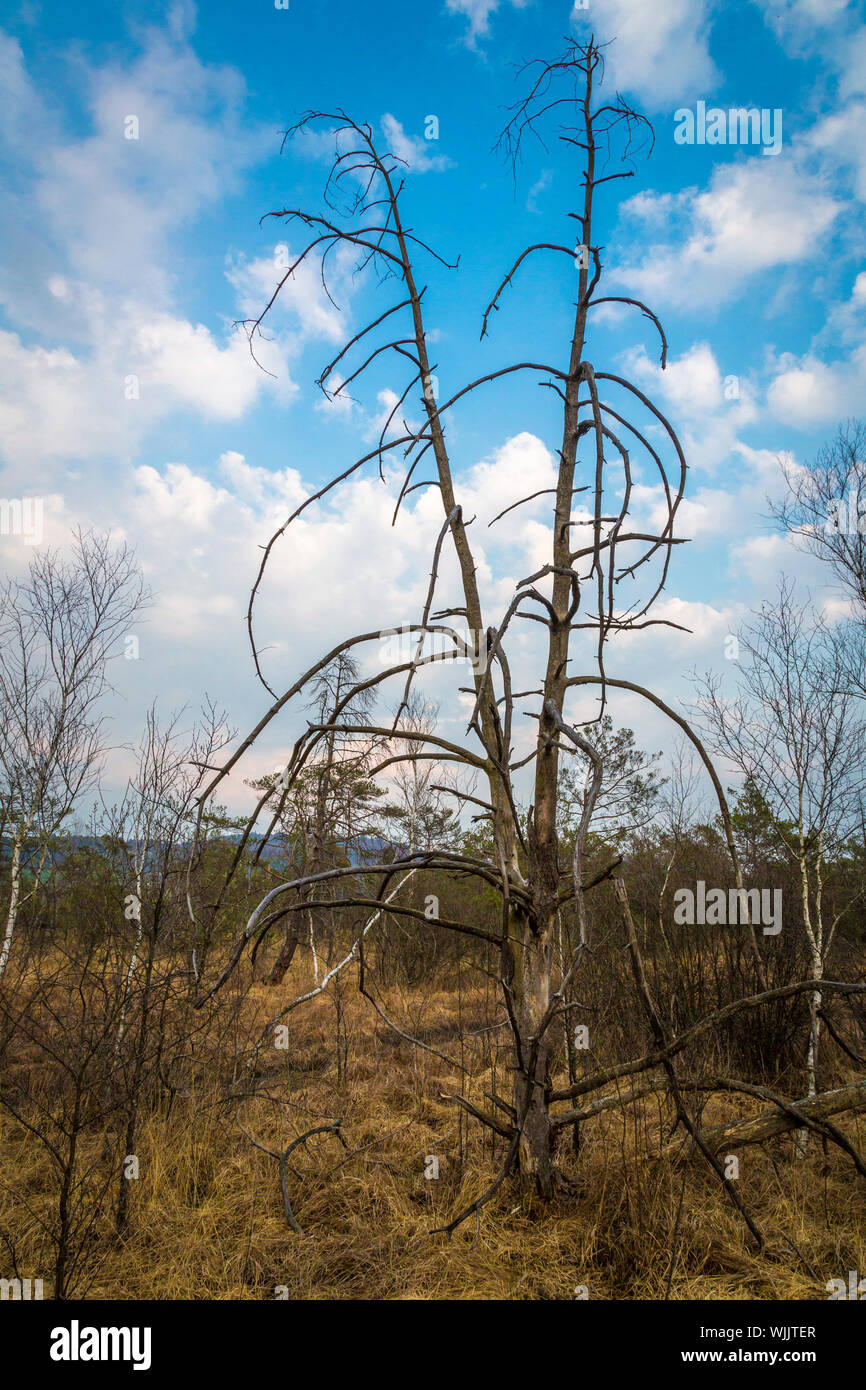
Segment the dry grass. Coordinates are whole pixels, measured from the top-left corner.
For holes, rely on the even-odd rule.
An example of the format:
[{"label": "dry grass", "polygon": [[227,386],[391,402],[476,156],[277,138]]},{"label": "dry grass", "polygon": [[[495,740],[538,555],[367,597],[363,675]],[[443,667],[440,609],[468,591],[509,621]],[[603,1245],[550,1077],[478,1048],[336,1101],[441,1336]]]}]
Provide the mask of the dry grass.
[{"label": "dry grass", "polygon": [[[491,1153],[491,1137],[437,1098],[439,1090],[457,1091],[461,1073],[435,1056],[398,1041],[353,991],[345,996],[348,1059],[345,1077],[338,1085],[333,1000],[321,997],[291,1016],[291,1049],[263,1056],[256,1084],[260,1094],[243,1101],[242,1122],[261,1143],[275,1149],[310,1127],[339,1116],[350,1153],[331,1135],[319,1135],[293,1153],[289,1182],[302,1238],[287,1228],[281,1205],[276,1161],[254,1148],[236,1122],[238,1102],[225,1100],[225,1075],[177,1096],[171,1108],[147,1114],[137,1144],[141,1175],[131,1195],[130,1221],[121,1240],[104,1221],[89,1257],[89,1297],[185,1299],[273,1299],[281,1285],[292,1299],[571,1299],[583,1284],[592,1299],[663,1299],[669,1279],[671,1299],[825,1299],[827,1278],[866,1266],[863,1184],[844,1155],[816,1147],[807,1159],[793,1163],[790,1139],[741,1151],[739,1192],[767,1238],[759,1254],[742,1222],[704,1165],[647,1161],[671,1120],[652,1099],[585,1124],[579,1156],[562,1140],[559,1161],[579,1191],[545,1209],[504,1186],[483,1212],[478,1242],[471,1219],[450,1238],[432,1231],[486,1188],[505,1145]],[[37,1273],[45,1255],[37,1222],[55,1199],[44,1151],[6,1115],[0,1125],[0,1225],[14,1240],[22,1273]],[[459,1056],[457,1002],[454,993],[387,996],[386,1005],[404,1028],[410,1017],[430,1043],[448,1056]],[[296,971],[280,990],[251,987],[242,1014],[250,1038],[300,984]],[[723,1098],[708,1106],[705,1119],[712,1123],[750,1108],[739,1098]],[[465,1030],[482,1018],[482,997],[465,992],[459,1005]],[[865,1121],[847,1118],[844,1129],[863,1148]],[[424,1158],[431,1153],[440,1159],[439,1181],[424,1179]],[[481,1103],[492,1076],[475,1073],[471,1095]],[[499,1058],[498,1087],[507,1085]]]}]

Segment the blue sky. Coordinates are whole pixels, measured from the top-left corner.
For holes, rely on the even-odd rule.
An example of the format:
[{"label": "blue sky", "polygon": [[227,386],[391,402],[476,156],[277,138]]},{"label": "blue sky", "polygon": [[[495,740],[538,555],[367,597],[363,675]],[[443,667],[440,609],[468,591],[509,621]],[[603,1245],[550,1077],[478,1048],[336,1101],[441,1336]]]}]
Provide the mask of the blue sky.
[{"label": "blue sky", "polygon": [[[0,38],[3,268],[0,273],[0,496],[46,498],[46,543],[62,545],[76,523],[110,528],[134,542],[157,600],[140,632],[140,661],[119,664],[115,739],[135,739],[144,709],[156,695],[167,710],[211,694],[244,732],[265,707],[246,648],[243,616],[261,545],[301,498],[366,448],[404,376],[393,359],[371,374],[353,405],[329,408],[314,381],[344,340],[388,305],[387,289],[339,268],[333,289],[341,314],[325,299],[314,271],[297,277],[271,318],[262,374],[232,323],[262,308],[277,278],[275,246],[298,241],[262,215],[288,205],[319,210],[327,144],[301,140],[280,153],[281,132],[305,109],[343,107],[409,162],[404,216],[457,271],[429,263],[422,274],[441,396],[512,360],[564,361],[573,302],[570,264],[541,256],[526,266],[481,343],[481,315],[499,280],[527,243],[572,241],[579,170],[557,141],[529,146],[516,180],[493,144],[522,85],[514,73],[524,59],[557,54],[567,33],[610,39],[606,78],[654,121],[653,157],[634,161],[635,177],[600,191],[594,232],[605,248],[605,293],[642,297],[663,319],[670,346],[669,369],[661,376],[653,327],[638,315],[599,311],[587,349],[597,368],[629,374],[669,412],[686,446],[690,475],[673,575],[658,611],[693,630],[631,637],[607,658],[610,673],[635,675],[673,701],[688,693],[683,674],[693,667],[725,670],[724,638],[789,572],[832,614],[842,610],[824,575],[771,529],[765,498],[780,491],[779,456],[804,463],[847,415],[861,414],[866,378],[866,267],[862,229],[866,182],[866,30],[862,6],[841,0],[724,4],[701,0],[591,0],[584,11],[550,0],[432,0],[424,6],[290,0],[288,10],[257,4],[9,6]],[[269,679],[277,688],[348,632],[417,620],[441,516],[433,493],[420,493],[393,530],[394,477],[382,484],[372,469],[311,515],[277,554],[259,611]],[[555,398],[529,377],[485,389],[448,426],[460,498],[478,514],[479,571],[490,623],[500,620],[517,580],[542,561],[548,534],[543,504],[525,509],[495,537],[486,521],[517,495],[511,485],[548,478],[559,429]],[[769,158],[757,146],[675,144],[675,111],[698,103],[782,110],[783,149]],[[444,668],[429,678],[447,732],[461,728],[461,707]],[[663,731],[626,700],[616,710],[647,745],[662,745]],[[0,561],[16,573],[31,549],[20,537],[2,536]],[[260,752],[261,767],[274,764],[295,728],[290,718]],[[649,518],[658,500],[647,476],[637,502]],[[121,783],[129,758],[118,751],[109,774]],[[516,655],[531,673],[534,649],[528,637]],[[428,116],[439,118],[439,140],[423,138]],[[137,117],[138,139],[124,138],[128,116]]]}]

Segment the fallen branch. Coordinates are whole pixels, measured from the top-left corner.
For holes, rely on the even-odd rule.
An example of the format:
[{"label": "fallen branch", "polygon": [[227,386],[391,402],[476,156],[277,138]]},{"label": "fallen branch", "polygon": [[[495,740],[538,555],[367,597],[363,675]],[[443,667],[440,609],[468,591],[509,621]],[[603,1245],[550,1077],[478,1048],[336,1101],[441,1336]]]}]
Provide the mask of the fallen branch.
[{"label": "fallen branch", "polygon": [[667,1092],[669,1084],[665,1081],[653,1081],[642,1086],[636,1087],[626,1094],[617,1093],[601,1097],[587,1106],[577,1108],[551,1116],[550,1123],[554,1130],[590,1119],[609,1110],[623,1108],[650,1095]]},{"label": "fallen branch", "polygon": [[[702,1140],[713,1152],[763,1142],[810,1122],[820,1122],[835,1114],[866,1110],[866,1077],[845,1086],[786,1104],[786,1109],[780,1109],[777,1104],[745,1120],[714,1126],[701,1131]],[[680,1156],[687,1147],[683,1140],[677,1140],[661,1149],[661,1156]],[[716,1081],[706,1083],[706,1089],[718,1090],[746,1088]],[[751,1093],[763,1088],[749,1088]]]},{"label": "fallen branch", "polygon": [[439,1100],[446,1103],[456,1104],[501,1136],[510,1140],[515,1135],[515,1126],[507,1125],[476,1106],[464,1097],[440,1091],[437,1096]]},{"label": "fallen branch", "polygon": [[342,1121],[338,1119],[326,1124],[313,1127],[294,1139],[281,1151],[272,1150],[259,1142],[246,1128],[240,1120],[240,1110],[235,1121],[244,1134],[256,1148],[277,1160],[278,1164],[282,1203],[286,1222],[296,1234],[303,1235],[303,1231],[292,1210],[288,1185],[288,1160],[291,1154],[299,1145],[304,1144],[313,1136],[320,1133],[335,1133],[343,1147],[349,1149],[341,1132]]},{"label": "fallen branch", "polygon": [[609,1083],[661,1065],[698,1039],[702,1035],[725,1022],[739,1012],[753,1009],[815,989],[849,994],[866,992],[866,983],[854,983],[809,979],[734,1001],[706,1016],[663,1047],[632,1061],[608,1066],[568,1087],[552,1090],[549,1097],[550,1102],[573,1099],[598,1089]]}]

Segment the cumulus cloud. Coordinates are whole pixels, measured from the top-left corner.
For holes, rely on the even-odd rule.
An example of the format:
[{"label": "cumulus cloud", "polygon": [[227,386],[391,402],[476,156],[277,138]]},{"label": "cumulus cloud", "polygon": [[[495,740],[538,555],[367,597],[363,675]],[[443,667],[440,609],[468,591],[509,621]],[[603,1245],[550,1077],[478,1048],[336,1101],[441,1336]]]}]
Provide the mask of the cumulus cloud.
[{"label": "cumulus cloud", "polygon": [[[667,304],[682,308],[700,309],[735,298],[752,278],[780,266],[797,264],[812,257],[841,210],[841,202],[826,192],[821,182],[783,157],[770,161],[756,157],[714,168],[708,190],[681,195],[673,209],[669,195],[662,195],[665,213],[672,210],[675,216],[666,224],[676,235],[669,241],[651,241],[638,260],[624,267],[617,277],[650,304]],[[652,229],[662,223],[654,194],[646,193],[623,204],[622,214]]]},{"label": "cumulus cloud", "polygon": [[[17,333],[0,331],[2,382],[0,393],[0,449],[10,482],[23,478],[32,484],[49,486],[59,462],[127,458],[159,421],[185,408],[214,421],[239,419],[265,389],[289,397],[294,387],[285,375],[271,380],[252,362],[244,337],[230,333],[218,338],[204,326],[167,313],[148,313],[144,306],[125,305],[113,320],[103,313],[92,319],[93,347],[80,349],[29,347]],[[276,368],[282,361],[272,344],[263,345],[263,362]]]},{"label": "cumulus cloud", "polygon": [[[0,68],[8,80],[3,122],[6,158],[18,173],[0,211],[8,252],[0,290],[8,321],[16,327],[0,337],[3,376],[0,418],[5,426],[2,448],[12,485],[20,475],[46,486],[56,462],[129,456],[157,421],[177,410],[191,410],[213,420],[237,419],[265,390],[291,391],[287,370],[278,389],[251,362],[242,335],[233,334],[227,324],[207,325],[188,319],[176,306],[170,251],[181,229],[216,198],[235,188],[266,147],[266,132],[242,120],[243,83],[236,71],[202,65],[188,44],[189,16],[183,8],[172,11],[167,30],[145,30],[140,56],[129,63],[92,67],[79,59],[78,79],[85,103],[85,131],[73,133],[28,76],[18,44],[0,35]],[[278,344],[263,349],[272,367],[284,359]],[[48,324],[56,346],[41,346]]]},{"label": "cumulus cloud", "polygon": [[[267,321],[268,333],[273,332],[276,324],[283,332],[287,325],[303,339],[314,337],[338,344],[345,335],[345,321],[337,307],[341,298],[349,295],[349,279],[354,256],[351,248],[341,245],[333,258],[329,283],[331,299],[326,292],[317,266],[310,257],[292,269],[303,248],[302,244],[294,245],[278,240],[271,255],[248,261],[241,256],[230,263],[226,274],[236,293],[241,311],[250,320],[257,319],[280,285],[279,297],[269,312]],[[257,345],[265,340],[257,338]]]},{"label": "cumulus cloud", "polygon": [[443,171],[453,167],[453,161],[447,156],[433,153],[437,143],[422,136],[407,135],[401,123],[392,115],[387,113],[382,118],[382,128],[392,153],[406,164],[410,172],[419,173],[434,171]]},{"label": "cumulus cloud", "polygon": [[675,98],[680,105],[682,100],[711,91],[719,77],[709,51],[711,7],[707,0],[657,0],[652,4],[635,4],[633,0],[608,0],[600,12],[575,10],[573,19],[586,21],[590,18],[597,38],[614,41],[605,53],[606,75],[612,87],[618,88],[650,110],[664,110]]},{"label": "cumulus cloud", "polygon": [[[156,695],[177,706],[205,688],[223,701],[242,728],[269,702],[256,684],[245,631],[246,601],[266,542],[321,481],[329,451],[310,450],[310,473],[264,467],[251,430],[244,455],[235,430],[213,430],[242,420],[263,397],[290,404],[299,393],[291,372],[310,343],[324,344],[329,358],[353,331],[324,292],[315,267],[304,262],[285,285],[255,352],[276,380],[259,371],[229,317],[256,317],[301,246],[291,228],[270,254],[233,252],[209,264],[225,297],[226,318],[183,302],[179,274],[198,253],[189,232],[273,147],[273,131],[258,129],[243,113],[244,85],[236,71],[204,65],[191,50],[189,11],[177,9],[164,32],[146,31],[133,62],[80,67],[88,105],[68,124],[30,79],[17,43],[0,38],[0,76],[8,93],[0,118],[16,173],[0,211],[19,276],[0,275],[7,324],[0,333],[0,433],[4,437],[6,494],[39,486],[46,496],[46,540],[57,544],[80,519],[133,539],[157,597],[142,636],[142,661],[123,666],[130,715]],[[649,324],[646,351],[629,354],[625,364],[680,429],[690,464],[707,475],[693,479],[677,530],[697,538],[715,558],[704,603],[676,592],[683,551],[657,614],[694,630],[694,637],[659,628],[612,645],[610,665],[664,689],[683,667],[717,654],[734,618],[733,580],[747,578],[766,593],[790,549],[752,534],[778,468],[773,451],[749,449],[741,435],[757,419],[756,386],[741,377],[736,399],[725,394],[731,369],[703,338],[672,358],[661,375]],[[269,680],[286,683],[347,633],[417,621],[426,596],[430,556],[443,523],[441,495],[434,486],[412,493],[392,526],[402,475],[388,455],[382,482],[375,465],[305,511],[275,548],[256,610],[256,634]],[[643,300],[703,309],[733,297],[773,266],[807,263],[840,214],[838,198],[785,152],[778,160],[748,158],[713,169],[708,189],[638,195],[626,211],[645,246],[624,275]],[[517,426],[480,457],[461,451],[454,489],[468,522],[487,620],[500,622],[518,580],[550,559],[551,495],[541,495],[489,525],[510,502],[556,485],[553,444]],[[710,4],[667,0],[650,7],[613,0],[604,15],[620,38],[608,52],[610,82],[656,109],[716,80],[709,49]],[[840,406],[866,383],[857,327],[866,292],[859,277],[847,308],[849,357],[829,366],[813,353],[776,359],[769,406],[789,424]],[[362,439],[376,436],[399,397],[386,377],[366,410],[342,395],[310,419],[322,435],[329,416]],[[416,173],[447,169],[451,160],[388,113],[381,124],[393,149]],[[150,430],[176,413],[182,426],[210,425],[204,459],[165,449],[142,451]],[[510,654],[516,687],[537,678],[540,628],[515,624]],[[503,0],[447,0],[473,44],[487,34]],[[466,728],[450,667],[425,673],[432,694],[443,692],[443,726]],[[663,520],[661,492],[648,468],[635,474],[635,519]],[[339,306],[349,309],[362,281],[353,277],[350,252],[333,256],[329,286]],[[451,547],[443,547],[437,606],[460,605],[460,582]],[[818,125],[809,152],[831,158],[833,127]],[[334,135],[301,136],[308,154],[333,153]],[[853,99],[862,91],[854,46],[844,80]],[[837,167],[859,170],[847,125]],[[593,666],[592,637],[580,637],[575,661]],[[417,387],[396,414],[419,414]],[[528,198],[531,213],[545,185],[546,169]],[[533,725],[526,719],[514,736],[528,740]],[[132,115],[138,140],[124,138]],[[260,771],[278,760],[266,751]],[[586,516],[578,497],[572,519]]]},{"label": "cumulus cloud", "polygon": [[741,433],[758,418],[755,389],[750,381],[733,373],[723,372],[710,345],[703,341],[695,344],[683,354],[671,357],[664,372],[657,362],[650,359],[643,348],[626,353],[624,359],[627,370],[652,398],[663,407],[677,429],[690,467],[713,473],[739,449]]},{"label": "cumulus cloud", "polygon": [[[22,480],[48,488],[59,460],[72,470],[82,461],[130,459],[157,424],[178,413],[191,412],[208,421],[237,421],[265,395],[287,405],[299,394],[289,364],[314,339],[334,344],[344,337],[345,322],[327,295],[313,263],[299,265],[284,287],[251,357],[245,335],[227,317],[205,324],[187,316],[177,302],[176,259],[180,240],[197,216],[240,186],[247,173],[273,146],[273,134],[244,115],[244,83],[236,70],[202,64],[189,44],[190,8],[174,8],[165,30],[145,29],[140,56],[124,64],[80,65],[79,79],[86,105],[84,130],[73,134],[31,81],[18,44],[0,33],[0,73],[7,79],[1,130],[10,167],[17,174],[0,209],[0,222],[10,250],[0,274],[0,294],[10,327],[0,335],[2,452],[8,492]],[[226,264],[226,310],[235,305],[238,318],[256,318],[290,265],[291,249],[281,242],[270,257],[233,254]],[[364,277],[352,277],[352,253],[343,247],[331,259],[331,291],[345,308]],[[41,345],[49,324],[53,346]]]},{"label": "cumulus cloud", "polygon": [[810,352],[799,358],[786,354],[782,359],[783,368],[771,383],[767,395],[769,408],[776,417],[802,428],[833,423],[841,418],[860,413],[866,389],[866,342],[857,347],[850,356],[832,364],[826,363]]},{"label": "cumulus cloud", "polygon": [[58,120],[52,141],[38,141],[25,129],[18,130],[19,140],[27,145],[35,178],[31,186],[37,221],[61,233],[63,258],[72,275],[126,297],[142,297],[165,305],[173,290],[166,270],[168,245],[178,227],[216,198],[238,190],[245,171],[272,149],[273,133],[241,119],[244,95],[243,82],[236,70],[203,65],[188,45],[159,30],[148,30],[140,58],[125,66],[85,67],[78,80],[83,83],[90,129],[86,135],[71,139]]}]

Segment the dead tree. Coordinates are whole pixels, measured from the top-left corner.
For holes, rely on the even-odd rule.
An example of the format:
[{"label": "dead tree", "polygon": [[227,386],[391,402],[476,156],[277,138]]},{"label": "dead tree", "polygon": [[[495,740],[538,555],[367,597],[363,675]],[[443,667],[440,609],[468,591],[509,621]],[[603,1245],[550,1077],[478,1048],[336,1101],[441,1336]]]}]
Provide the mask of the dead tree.
[{"label": "dead tree", "polygon": [[[255,603],[272,550],[302,512],[365,466],[401,455],[406,464],[394,518],[412,489],[433,486],[441,493],[442,517],[424,609],[405,629],[413,645],[405,657],[359,681],[336,704],[329,718],[309,725],[295,742],[285,770],[284,798],[333,733],[363,732],[345,712],[354,695],[403,688],[397,719],[364,725],[364,735],[381,743],[371,774],[406,761],[448,763],[475,783],[471,797],[492,821],[493,858],[434,848],[366,869],[378,891],[352,891],[341,900],[347,911],[369,913],[358,941],[335,971],[347,965],[382,911],[418,918],[418,910],[400,902],[401,882],[433,871],[475,876],[496,888],[502,911],[497,931],[438,917],[440,928],[490,943],[500,961],[499,986],[513,1042],[513,1095],[494,1097],[496,1116],[455,1097],[474,1117],[509,1140],[502,1169],[485,1193],[449,1223],[449,1231],[489,1200],[516,1168],[524,1189],[549,1197],[557,1186],[551,1139],[564,1121],[551,1107],[608,1083],[616,1067],[557,1091],[551,1080],[551,1030],[579,972],[587,937],[586,894],[615,871],[617,860],[588,877],[584,861],[587,833],[603,772],[595,747],[568,717],[567,702],[583,686],[599,688],[590,725],[603,717],[609,684],[637,690],[685,729],[712,775],[737,861],[722,788],[694,731],[650,692],[606,674],[612,639],[665,622],[650,613],[667,580],[687,467],[676,433],[664,415],[631,380],[598,368],[587,355],[588,330],[598,304],[638,309],[660,341],[661,366],[665,365],[668,343],[653,311],[637,300],[599,293],[604,266],[594,227],[595,198],[604,184],[632,176],[631,156],[652,146],[652,127],[621,98],[599,99],[604,57],[595,41],[570,45],[559,60],[528,65],[529,93],[514,107],[501,144],[515,162],[525,140],[548,120],[583,171],[580,207],[568,214],[577,237],[533,243],[514,258],[482,316],[481,339],[525,260],[535,255],[556,256],[563,273],[563,298],[574,301],[572,328],[559,364],[528,359],[492,367],[438,402],[425,327],[426,289],[415,263],[429,257],[448,264],[404,222],[401,160],[375,145],[372,128],[341,112],[308,112],[288,134],[324,126],[334,132],[336,145],[320,214],[288,207],[271,214],[306,239],[258,319],[247,325],[253,352],[267,313],[302,262],[318,255],[325,289],[330,257],[353,255],[358,268],[372,267],[391,294],[382,312],[348,341],[318,378],[325,395],[339,399],[381,357],[405,369],[407,381],[374,446],[300,505],[266,545],[247,614],[253,661],[274,703],[203,793],[202,805],[275,717],[342,651],[361,658],[382,642],[379,630],[347,637],[279,696],[264,679],[254,623]],[[521,581],[495,624],[482,607],[470,530],[455,488],[446,430],[453,412],[472,392],[497,388],[528,372],[562,402],[556,486],[549,490],[551,538],[548,563]],[[465,738],[458,742],[401,721],[417,672],[444,652],[430,653],[430,642],[445,643],[451,660],[471,662],[473,706]],[[249,942],[285,912],[309,909],[304,890],[351,872],[339,869],[281,884],[265,896],[231,950],[224,969],[196,1000],[200,1007],[229,979]],[[562,753],[578,748],[594,765],[569,864],[561,859],[557,821],[557,791]],[[532,690],[515,691],[507,652],[521,623],[541,629],[545,647],[543,667]],[[648,529],[631,521],[634,461],[657,477],[666,508],[662,525]],[[559,912],[574,901],[581,928],[574,952],[557,968],[555,948]],[[441,552],[446,540],[453,548],[460,580],[459,597],[437,606]],[[666,1040],[618,1074],[668,1065],[678,1040]],[[533,751],[522,759],[513,752],[515,719],[535,721]],[[419,396],[424,420],[417,429],[401,418],[404,402]],[[522,771],[531,786],[529,813],[518,814],[516,788]],[[267,798],[263,795],[235,855],[236,866]],[[515,495],[499,516],[533,499]],[[309,995],[289,1002],[272,1022],[276,1023]],[[432,465],[430,478],[418,471],[423,460]]]}]

